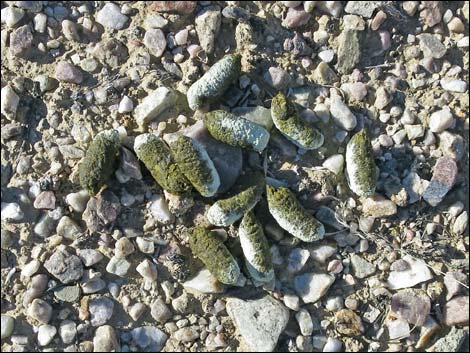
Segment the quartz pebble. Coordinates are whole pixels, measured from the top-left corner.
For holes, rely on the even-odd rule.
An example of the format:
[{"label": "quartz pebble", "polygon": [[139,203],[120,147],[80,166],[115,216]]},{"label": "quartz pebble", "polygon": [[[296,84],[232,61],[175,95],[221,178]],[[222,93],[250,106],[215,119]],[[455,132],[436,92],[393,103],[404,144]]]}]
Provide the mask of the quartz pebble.
[{"label": "quartz pebble", "polygon": [[314,303],[327,293],[328,290],[335,280],[334,276],[327,274],[323,274],[308,273],[294,277],[294,283],[295,289],[304,302],[305,303]]},{"label": "quartz pebble", "polygon": [[104,325],[111,317],[113,314],[114,308],[114,304],[112,300],[104,297],[99,297],[101,298],[96,298],[90,299],[89,304],[89,310],[91,317],[91,325],[96,327]]},{"label": "quartz pebble", "polygon": [[104,5],[102,9],[97,12],[96,21],[108,29],[113,29],[118,30],[123,29],[126,24],[128,17],[122,14],[119,6],[113,3],[109,2]]},{"label": "quartz pebble", "polygon": [[53,339],[55,336],[57,332],[57,328],[55,326],[49,325],[45,324],[47,325],[41,325],[38,330],[37,341],[38,339],[38,344],[41,346],[45,346],[49,344]]},{"label": "quartz pebble", "polygon": [[14,318],[8,315],[3,315],[2,313],[1,318],[1,339],[3,340],[11,336],[12,333],[14,329],[14,325],[15,321]]},{"label": "quartz pebble", "polygon": [[430,119],[429,126],[431,131],[437,133],[439,133],[445,130],[451,126],[452,126],[453,122],[453,116],[449,108],[447,106],[443,109],[435,112],[431,114]]},{"label": "quartz pebble", "polygon": [[419,283],[427,281],[433,278],[433,276],[426,264],[423,260],[416,259],[406,254],[400,261],[406,266],[402,269],[394,269],[394,263],[391,267],[392,271],[389,275],[387,282],[390,289],[396,289],[407,288],[412,287]]}]

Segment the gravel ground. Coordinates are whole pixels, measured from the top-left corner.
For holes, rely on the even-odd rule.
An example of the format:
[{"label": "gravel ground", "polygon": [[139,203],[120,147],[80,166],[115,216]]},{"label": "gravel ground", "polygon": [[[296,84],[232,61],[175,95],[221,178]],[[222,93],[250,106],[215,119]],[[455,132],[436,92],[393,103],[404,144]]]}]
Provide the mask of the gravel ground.
[{"label": "gravel ground", "polygon": [[[469,100],[468,91],[469,3],[461,1],[135,1],[1,1],[1,351],[326,351],[468,351],[469,313],[469,228]],[[138,149],[150,140],[143,133],[151,133],[157,143],[148,155]]]}]

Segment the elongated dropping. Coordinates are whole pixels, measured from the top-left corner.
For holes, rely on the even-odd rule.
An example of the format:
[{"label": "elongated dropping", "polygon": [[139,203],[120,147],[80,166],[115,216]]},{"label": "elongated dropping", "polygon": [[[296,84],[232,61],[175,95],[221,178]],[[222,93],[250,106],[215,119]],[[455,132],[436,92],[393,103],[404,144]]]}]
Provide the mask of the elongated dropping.
[{"label": "elongated dropping", "polygon": [[262,152],[268,144],[270,136],[269,132],[262,126],[245,119],[236,116],[222,110],[216,110],[205,115],[204,120],[205,125],[212,137],[218,140],[233,146],[238,146],[242,148],[246,148],[251,149],[257,152]]},{"label": "elongated dropping", "polygon": [[239,233],[240,242],[245,258],[248,271],[251,277],[256,281],[265,283],[273,280],[274,274],[273,265],[271,259],[271,255],[268,242],[264,234],[263,228],[260,222],[256,218],[252,211],[245,214],[240,224]]},{"label": "elongated dropping", "polygon": [[255,173],[251,173],[243,177],[248,182],[244,185],[240,187],[242,191],[231,197],[215,202],[209,209],[207,213],[207,217],[210,223],[217,226],[227,226],[234,223],[255,206],[260,199],[263,192],[265,184],[264,177],[261,173],[257,172]]},{"label": "elongated dropping", "polygon": [[220,185],[220,178],[217,171],[214,166],[213,162],[202,145],[194,139],[181,135],[169,144],[172,156],[183,174],[191,183],[196,190],[204,197],[212,197],[216,192]]},{"label": "elongated dropping", "polygon": [[194,227],[190,235],[189,245],[194,255],[200,259],[211,273],[222,283],[232,285],[236,283],[240,275],[240,269],[235,259],[220,238],[211,231],[203,227]]},{"label": "elongated dropping", "polygon": [[279,131],[288,139],[297,146],[308,150],[316,149],[322,146],[324,141],[324,136],[314,127],[299,116],[299,112],[297,106],[293,103],[287,100],[286,96],[280,92],[277,96],[273,98],[271,108],[271,113],[274,124]]},{"label": "elongated dropping", "polygon": [[120,145],[120,140],[118,131],[114,130],[109,130],[98,133],[94,139],[90,144],[79,168],[79,177],[81,186],[85,189],[92,195],[98,193],[102,187],[106,185],[117,166],[117,161]]},{"label": "elongated dropping", "polygon": [[350,189],[357,195],[361,197],[370,197],[375,193],[376,185],[376,168],[374,160],[374,155],[370,139],[365,129],[363,129],[355,134],[347,144],[346,153],[346,170]]},{"label": "elongated dropping", "polygon": [[169,147],[157,136],[153,134],[148,133],[137,136],[134,143],[134,150],[137,156],[144,164],[158,184],[167,191],[174,194],[179,194],[187,192],[191,189],[191,184],[189,181],[183,174],[172,158]]},{"label": "elongated dropping", "polygon": [[280,226],[289,233],[305,242],[311,242],[322,239],[324,237],[325,231],[323,224],[317,220],[309,213],[304,209],[295,196],[288,188],[282,187],[276,187],[267,185],[267,195],[268,207],[271,214]]},{"label": "elongated dropping", "polygon": [[241,69],[241,56],[232,54],[225,56],[211,67],[205,74],[190,87],[187,93],[188,105],[193,110],[199,109],[205,103],[214,101],[221,96],[234,81],[239,77]]}]

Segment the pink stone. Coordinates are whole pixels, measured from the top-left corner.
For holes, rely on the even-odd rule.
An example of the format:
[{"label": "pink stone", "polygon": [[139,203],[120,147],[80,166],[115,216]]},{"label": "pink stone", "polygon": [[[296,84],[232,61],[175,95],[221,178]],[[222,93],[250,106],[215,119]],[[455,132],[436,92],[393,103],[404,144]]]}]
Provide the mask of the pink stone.
[{"label": "pink stone", "polygon": [[300,6],[296,8],[289,8],[286,17],[283,22],[284,27],[293,28],[299,27],[304,25],[308,22],[311,17],[310,13],[305,12],[302,6]]},{"label": "pink stone", "polygon": [[153,1],[151,7],[152,10],[159,12],[174,12],[184,14],[190,14],[195,10],[197,3],[196,1]]},{"label": "pink stone", "polygon": [[451,326],[460,325],[468,326],[469,322],[469,296],[459,296],[447,302],[443,309],[444,322],[447,326]]},{"label": "pink stone", "polygon": [[454,159],[448,156],[444,156],[439,159],[434,167],[433,171],[433,175],[431,180],[423,195],[423,197],[431,206],[435,206],[441,202],[447,193],[453,186],[456,180],[458,169],[457,165]]},{"label": "pink stone", "polygon": [[34,208],[39,209],[54,209],[55,207],[56,199],[55,195],[53,191],[42,191],[36,198],[34,202]]},{"label": "pink stone", "polygon": [[80,70],[78,69],[73,65],[65,61],[61,61],[56,65],[55,74],[55,78],[60,81],[71,83],[80,84],[83,80],[83,76]]}]

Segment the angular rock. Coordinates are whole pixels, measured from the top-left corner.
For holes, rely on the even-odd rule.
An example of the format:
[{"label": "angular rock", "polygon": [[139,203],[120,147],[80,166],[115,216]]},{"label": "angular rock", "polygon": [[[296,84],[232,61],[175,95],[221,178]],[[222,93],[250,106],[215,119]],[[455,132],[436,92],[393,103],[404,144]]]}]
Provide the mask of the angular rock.
[{"label": "angular rock", "polygon": [[224,292],[225,288],[223,284],[218,281],[216,277],[212,275],[210,271],[204,268],[194,277],[187,281],[182,283],[183,287],[188,291],[193,291],[197,293],[220,293]]},{"label": "angular rock", "polygon": [[99,10],[96,16],[96,21],[102,25],[106,28],[118,30],[122,29],[125,25],[128,20],[128,17],[122,14],[119,6],[113,3],[109,2],[105,4],[101,10]]},{"label": "angular rock", "polygon": [[[20,99],[19,97],[12,87],[7,85],[1,89],[1,113],[11,120],[14,120],[16,117],[17,110]],[[4,128],[2,125],[2,139],[3,135]]]},{"label": "angular rock", "polygon": [[344,74],[349,74],[359,64],[361,57],[361,45],[360,43],[359,32],[354,30],[346,30],[341,33],[339,38],[337,69],[339,73]]},{"label": "angular rock", "polygon": [[91,317],[91,325],[96,327],[104,325],[111,317],[113,314],[114,306],[114,302],[110,299],[103,297],[98,298],[94,298],[89,300],[89,310]]},{"label": "angular rock", "polygon": [[366,18],[371,18],[373,14],[373,13],[378,7],[382,5],[383,1],[348,1],[345,8],[344,9],[346,13],[352,14],[359,15]]},{"label": "angular rock", "polygon": [[321,297],[325,295],[335,280],[334,276],[327,274],[323,274],[307,273],[295,277],[294,282],[294,286],[297,293],[302,299],[306,303],[314,303],[318,301]]},{"label": "angular rock", "polygon": [[138,327],[130,331],[132,339],[138,346],[148,352],[160,352],[164,346],[168,338],[168,336],[162,331],[156,327],[148,326],[144,326]]},{"label": "angular rock", "polygon": [[391,268],[392,270],[389,275],[387,282],[389,288],[394,290],[399,289],[412,287],[418,284],[429,280],[433,278],[433,276],[426,264],[423,260],[416,259],[406,254],[400,261],[404,262],[405,267],[401,270],[394,270],[393,263]]},{"label": "angular rock", "polygon": [[144,129],[144,128],[149,121],[154,119],[169,108],[175,105],[177,100],[177,94],[171,89],[162,86],[158,88],[143,99],[141,103],[136,107],[134,111],[136,122],[140,129]]},{"label": "angular rock", "polygon": [[303,7],[298,6],[300,7],[292,8],[290,7],[287,12],[287,14],[285,18],[282,23],[282,25],[288,28],[296,28],[304,25],[307,24],[311,17],[311,16],[308,12],[304,11]]},{"label": "angular rock", "polygon": [[397,208],[396,204],[392,201],[383,197],[383,196],[377,194],[362,201],[363,213],[376,218],[391,216],[397,213]]},{"label": "angular rock", "polygon": [[289,319],[289,311],[279,302],[266,294],[263,298],[251,301],[245,301],[235,298],[228,298],[226,305],[226,310],[248,346],[252,351],[270,352],[274,351],[280,334],[283,332]]},{"label": "angular rock", "polygon": [[351,264],[354,271],[354,275],[357,277],[362,279],[367,277],[373,274],[376,270],[376,266],[365,260],[359,256],[354,254],[351,257]]},{"label": "angular rock", "polygon": [[77,256],[71,254],[64,250],[57,250],[45,261],[44,266],[48,272],[61,281],[62,283],[67,284],[78,280],[82,277],[83,273],[83,264]]},{"label": "angular rock", "polygon": [[70,83],[79,84],[83,81],[83,76],[80,70],[73,65],[65,61],[59,61],[55,67],[55,78],[59,81]]},{"label": "angular rock", "polygon": [[423,52],[424,57],[431,57],[437,59],[442,58],[446,53],[446,48],[433,34],[427,33],[423,33],[418,36],[420,48]]},{"label": "angular rock", "polygon": [[289,85],[291,81],[291,77],[290,76],[286,71],[281,68],[275,67],[270,67],[263,77],[266,82],[271,86],[277,89],[281,90],[285,88]]},{"label": "angular rock", "polygon": [[436,163],[433,169],[433,175],[431,180],[428,186],[424,192],[423,197],[431,206],[436,206],[443,200],[445,196],[455,183],[457,177],[458,169],[455,160],[449,157],[445,156],[439,159]]},{"label": "angular rock", "polygon": [[213,7],[207,7],[199,13],[198,13],[195,19],[195,25],[201,47],[208,53],[212,53],[215,48],[215,39],[220,29],[221,21],[222,16],[220,10]]},{"label": "angular rock", "polygon": [[93,340],[93,352],[119,352],[121,348],[118,341],[117,336],[113,327],[109,325],[104,325],[97,328]]},{"label": "angular rock", "polygon": [[413,325],[419,326],[423,326],[430,312],[431,306],[431,301],[430,299],[423,290],[415,289],[406,289],[400,291],[392,296],[391,309],[394,314],[401,319],[404,320]]},{"label": "angular rock", "polygon": [[28,55],[31,49],[33,42],[33,36],[28,25],[23,25],[25,26],[20,27],[13,31],[10,35],[10,50],[11,54],[18,57],[22,57]]},{"label": "angular rock", "polygon": [[444,323],[448,326],[454,326],[458,325],[469,326],[469,295],[465,296],[461,296],[455,297],[446,303],[443,310]]},{"label": "angular rock", "polygon": [[2,313],[1,318],[1,326],[0,324],[1,330],[1,339],[3,340],[11,336],[12,333],[14,329],[14,325],[15,321],[14,318],[8,315],[3,315]]},{"label": "angular rock", "polygon": [[85,210],[82,215],[82,218],[91,232],[100,231],[104,229],[115,221],[120,213],[121,207],[119,200],[116,195],[107,189],[95,197],[90,198],[88,202]]},{"label": "angular rock", "polygon": [[439,134],[439,148],[445,156],[449,156],[457,161],[461,160],[465,154],[465,143],[463,137],[457,134],[455,134],[445,131]]}]

